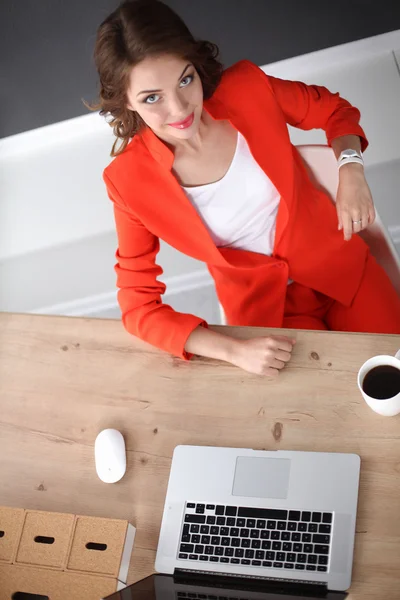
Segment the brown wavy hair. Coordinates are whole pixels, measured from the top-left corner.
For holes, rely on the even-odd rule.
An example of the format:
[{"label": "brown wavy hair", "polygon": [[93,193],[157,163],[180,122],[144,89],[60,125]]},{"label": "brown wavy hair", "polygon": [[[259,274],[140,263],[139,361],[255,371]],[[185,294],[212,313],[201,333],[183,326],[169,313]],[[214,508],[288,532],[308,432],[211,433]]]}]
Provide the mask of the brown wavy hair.
[{"label": "brown wavy hair", "polygon": [[195,39],[183,21],[169,6],[158,0],[126,0],[103,21],[97,32],[94,54],[94,58],[100,81],[99,102],[86,106],[92,110],[99,110],[101,115],[106,117],[117,138],[112,147],[111,156],[116,156],[124,151],[131,138],[140,130],[144,123],[138,114],[127,107],[127,93],[129,78],[132,68],[148,56],[158,56],[164,54],[174,54],[193,64],[202,82],[204,99],[210,98],[220,82],[223,67],[218,58],[219,48],[211,42]]}]

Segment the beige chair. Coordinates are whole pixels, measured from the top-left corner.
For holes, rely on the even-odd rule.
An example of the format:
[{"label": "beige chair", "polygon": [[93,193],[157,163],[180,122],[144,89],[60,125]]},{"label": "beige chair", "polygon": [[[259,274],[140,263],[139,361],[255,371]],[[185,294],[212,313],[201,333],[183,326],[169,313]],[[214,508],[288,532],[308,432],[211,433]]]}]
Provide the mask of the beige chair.
[{"label": "beige chair", "polygon": [[[329,146],[321,145],[299,145],[297,148],[305,164],[311,179],[317,187],[322,188],[335,203],[336,193],[338,185],[338,171],[336,158],[333,151]],[[369,246],[371,253],[376,259],[379,264],[384,268],[397,292],[400,296],[400,259],[393,243],[377,212],[376,213],[376,219],[373,224],[359,234]],[[222,306],[220,305],[220,312],[221,324],[226,324],[226,319]]]}]

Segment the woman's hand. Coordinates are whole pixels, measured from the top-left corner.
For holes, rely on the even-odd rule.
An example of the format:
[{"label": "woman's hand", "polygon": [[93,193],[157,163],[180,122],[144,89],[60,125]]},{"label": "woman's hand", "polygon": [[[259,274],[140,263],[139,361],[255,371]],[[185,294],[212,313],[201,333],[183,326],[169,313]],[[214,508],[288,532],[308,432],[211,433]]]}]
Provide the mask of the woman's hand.
[{"label": "woman's hand", "polygon": [[287,364],[291,357],[292,348],[295,343],[295,339],[284,336],[272,336],[268,337],[261,337],[244,340],[236,340],[234,352],[228,361],[250,373],[273,377],[277,377],[280,371]]},{"label": "woman's hand", "polygon": [[339,170],[339,182],[337,194],[336,205],[338,217],[339,230],[343,230],[345,240],[347,241],[351,239],[353,233],[357,233],[365,229],[375,221],[375,213],[374,206],[370,190],[365,178],[363,166],[357,163],[350,163],[342,166]]}]

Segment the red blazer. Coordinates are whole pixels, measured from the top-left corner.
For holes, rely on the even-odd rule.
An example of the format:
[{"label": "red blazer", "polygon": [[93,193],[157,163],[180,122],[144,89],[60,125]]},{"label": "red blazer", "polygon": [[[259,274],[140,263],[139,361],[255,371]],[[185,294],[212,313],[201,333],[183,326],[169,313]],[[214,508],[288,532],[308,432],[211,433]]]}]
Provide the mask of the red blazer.
[{"label": "red blazer", "polygon": [[322,87],[278,79],[267,75],[255,65],[247,61],[241,61],[225,71],[220,84],[211,99],[204,103],[205,110],[215,119],[227,119],[246,139],[255,159],[281,194],[273,257],[238,249],[216,247],[202,221],[171,172],[174,155],[148,127],[134,137],[125,150],[103,172],[109,196],[113,203],[119,244],[116,269],[119,302],[125,328],[131,333],[159,348],[186,359],[191,357],[183,349],[191,332],[200,324],[208,326],[201,317],[176,312],[160,299],[167,287],[156,279],[164,271],[155,263],[160,238],[183,253],[205,262],[215,282],[217,293],[230,325],[281,327],[288,278],[320,292],[346,305],[350,305],[361,281],[368,249],[359,236],[353,236],[350,242],[344,242],[342,232],[338,231],[336,210],[329,198],[312,185],[297,151],[290,141],[287,124],[304,129],[321,128],[326,131],[328,143],[336,137],[352,134],[360,136],[363,151],[369,145],[359,124],[360,113],[345,100]]}]

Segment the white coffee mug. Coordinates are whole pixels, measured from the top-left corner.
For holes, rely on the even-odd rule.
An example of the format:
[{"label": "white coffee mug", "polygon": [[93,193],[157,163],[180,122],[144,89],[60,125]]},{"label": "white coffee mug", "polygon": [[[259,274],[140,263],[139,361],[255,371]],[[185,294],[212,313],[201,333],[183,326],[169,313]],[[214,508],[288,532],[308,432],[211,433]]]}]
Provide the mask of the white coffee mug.
[{"label": "white coffee mug", "polygon": [[377,413],[384,416],[394,416],[400,413],[400,392],[394,396],[386,399],[377,399],[367,395],[363,389],[364,378],[373,368],[384,365],[389,365],[398,368],[400,371],[400,349],[395,356],[385,355],[376,356],[369,359],[363,364],[358,373],[358,386],[367,404]]}]

